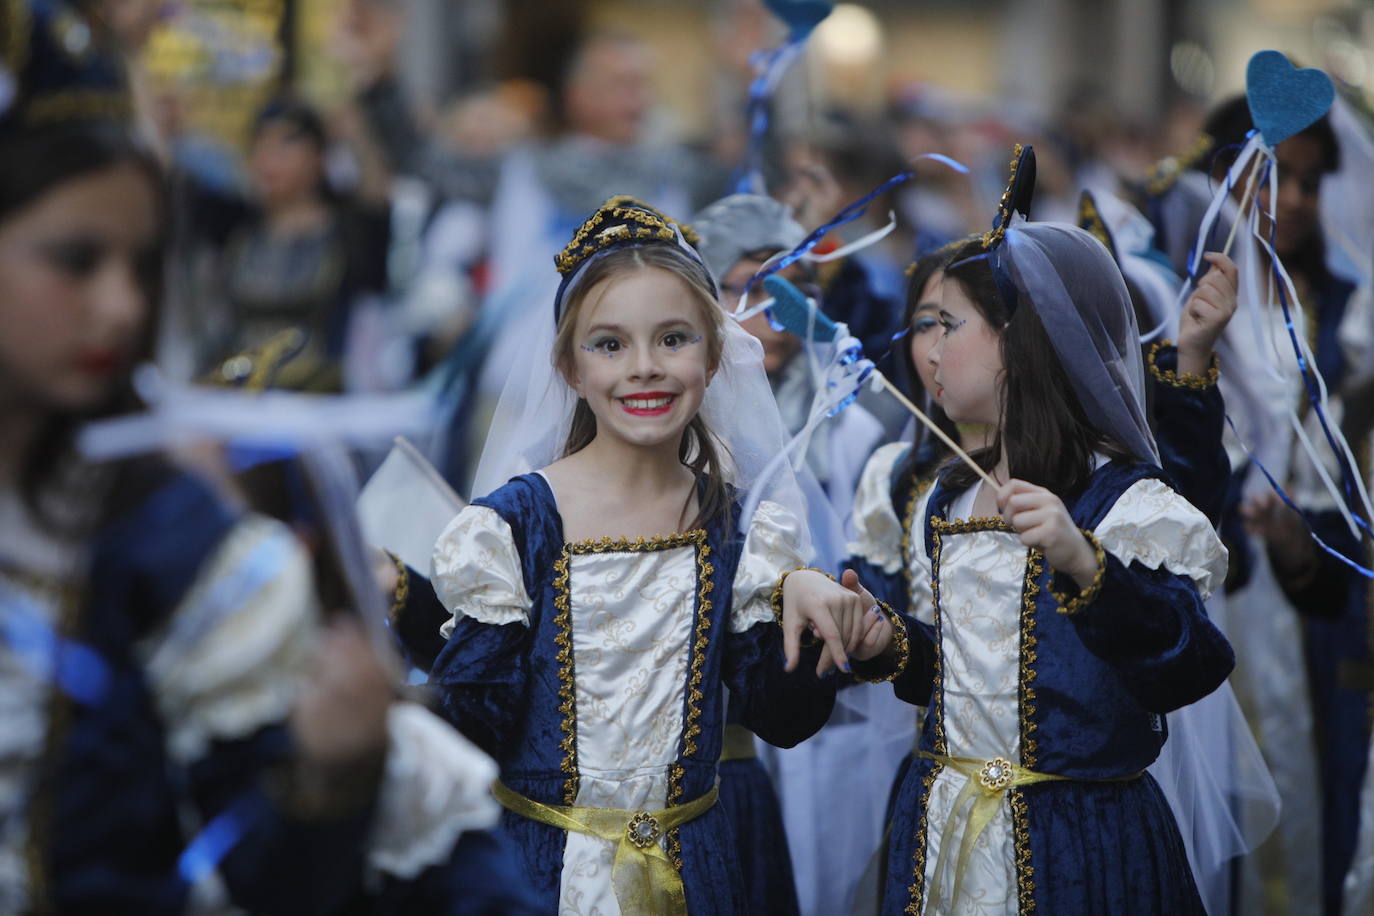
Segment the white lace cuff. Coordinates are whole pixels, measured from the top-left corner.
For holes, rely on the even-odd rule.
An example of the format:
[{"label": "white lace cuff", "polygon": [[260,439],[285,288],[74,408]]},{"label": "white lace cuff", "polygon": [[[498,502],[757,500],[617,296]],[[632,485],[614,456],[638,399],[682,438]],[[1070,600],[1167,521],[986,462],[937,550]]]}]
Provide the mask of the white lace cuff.
[{"label": "white lace cuff", "polygon": [[489,790],[499,771],[494,761],[447,724],[417,704],[398,701],[388,713],[389,750],[368,851],[369,867],[404,880],[416,877],[423,869],[447,862],[458,839],[466,831],[491,827],[497,822],[500,809]]}]

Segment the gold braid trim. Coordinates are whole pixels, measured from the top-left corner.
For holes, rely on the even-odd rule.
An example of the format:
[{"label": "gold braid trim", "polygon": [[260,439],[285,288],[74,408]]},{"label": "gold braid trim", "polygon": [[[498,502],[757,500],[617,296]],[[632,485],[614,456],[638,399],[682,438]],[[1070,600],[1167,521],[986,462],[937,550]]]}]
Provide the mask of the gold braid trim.
[{"label": "gold braid trim", "polygon": [[834,576],[823,570],[813,567],[797,567],[780,575],[774,586],[770,598],[770,606],[773,612],[775,620],[780,626],[783,622],[784,616],[784,587],[786,579],[793,573],[804,571],[816,572],[827,577],[832,581],[836,581]]},{"label": "gold braid trim", "polygon": [[921,498],[933,483],[933,479],[929,478],[924,480],[916,480],[913,484],[912,491],[901,519],[902,538],[900,546],[903,563],[902,575],[907,591],[908,603],[913,592],[912,569],[912,540],[915,521],[915,514]]},{"label": "gold braid trim", "polygon": [[[565,249],[555,257],[556,268],[563,275],[569,275],[589,256],[614,244],[633,238],[674,242],[679,232],[687,242],[694,246],[700,242],[699,235],[689,226],[673,219],[632,197],[622,195],[610,198],[580,226]],[[614,219],[626,221],[600,230],[603,224]]]},{"label": "gold braid trim", "polygon": [[5,63],[13,79],[18,83],[22,82],[24,70],[28,63],[29,51],[29,37],[32,27],[30,11],[26,0],[6,0],[3,20],[0,24],[7,26],[2,44]]},{"label": "gold braid trim", "polygon": [[[698,529],[692,533],[697,544],[698,585],[696,619],[688,684],[687,709],[682,755],[685,757],[697,753],[696,739],[700,733],[701,704],[703,699],[701,687],[706,656],[713,604],[709,596],[714,588],[714,566],[709,562],[710,548],[705,539],[706,531]],[[679,762],[669,766],[668,804],[672,806],[681,803],[683,791],[683,767]],[[683,867],[679,828],[672,828],[667,835],[667,850],[670,860],[680,873]]]},{"label": "gold braid trim", "polygon": [[127,94],[106,90],[73,90],[34,98],[23,107],[22,117],[25,123],[32,125],[96,118],[125,119],[132,117],[132,104]]},{"label": "gold braid trim", "polygon": [[1156,356],[1164,347],[1174,345],[1171,340],[1161,340],[1153,344],[1147,355],[1146,362],[1150,375],[1159,382],[1178,388],[1184,388],[1202,391],[1209,390],[1217,385],[1219,377],[1219,364],[1217,354],[1213,352],[1208,370],[1202,375],[1183,373],[1161,368],[1157,365]]},{"label": "gold braid trim", "polygon": [[[637,553],[668,550],[688,546],[697,547],[698,587],[697,615],[689,678],[683,756],[697,752],[696,738],[700,733],[701,702],[705,698],[701,690],[711,617],[714,566],[708,560],[710,550],[705,529],[695,529],[689,532],[649,537],[588,539],[565,544],[561,558],[555,564],[555,599],[560,686],[559,691],[563,730],[561,770],[568,775],[564,790],[565,804],[576,804],[577,789],[575,685],[571,642],[570,563],[572,556],[596,553]],[[668,769],[668,805],[679,804],[683,791],[683,767],[675,762]],[[679,830],[675,828],[667,833],[667,850],[674,867],[681,871],[682,863]]]},{"label": "gold braid trim", "polygon": [[[776,622],[781,628],[784,618],[784,585],[787,577],[796,572],[805,571],[816,572],[827,577],[832,581],[836,581],[835,577],[826,571],[813,567],[800,567],[783,573],[776,582],[770,597],[770,605]],[[809,629],[805,629],[801,635],[799,641],[801,648],[809,648],[817,644],[821,640]]]},{"label": "gold braid trim", "polygon": [[893,630],[892,638],[897,654],[897,660],[892,671],[888,674],[869,678],[858,675],[854,675],[857,681],[872,683],[892,682],[905,670],[909,661],[910,651],[908,636],[900,616],[888,604],[878,600],[877,605],[887,618]]},{"label": "gold braid trim", "polygon": [[712,603],[710,595],[714,588],[712,577],[715,567],[709,562],[710,548],[703,538],[706,533],[702,530],[697,549],[698,585],[697,615],[687,697],[687,718],[683,738],[683,754],[688,757],[697,753],[696,739],[700,733],[701,704],[703,699],[701,686],[711,620]]},{"label": "gold braid trim", "polygon": [[[683,793],[683,781],[684,769],[680,763],[672,763],[668,769],[668,806],[680,804]],[[668,831],[666,838],[666,850],[669,858],[674,868],[681,874],[683,866],[679,828],[673,828]]]},{"label": "gold braid trim", "polygon": [[389,620],[394,628],[398,625],[403,611],[408,601],[410,588],[409,570],[403,561],[393,552],[385,551],[397,571],[397,579],[388,615]]},{"label": "gold braid trim", "polygon": [[1093,580],[1087,588],[1080,591],[1078,595],[1073,597],[1060,592],[1054,588],[1052,582],[1049,586],[1049,593],[1059,604],[1058,613],[1071,615],[1076,614],[1095,600],[1103,585],[1105,573],[1105,552],[1099,541],[1092,532],[1082,530],[1082,533],[1094,549],[1096,566]]},{"label": "gold braid trim", "polygon": [[924,899],[924,874],[927,862],[928,830],[928,806],[934,783],[944,765],[937,762],[924,780],[921,801],[921,815],[918,821],[914,857],[915,862],[913,883],[908,887],[909,903],[903,912],[909,916],[921,916]]},{"label": "gold braid trim", "polygon": [[1114,241],[1109,233],[1092,196],[1089,192],[1084,191],[1079,203],[1079,223],[1088,231],[1111,253],[1114,259],[1117,257]]},{"label": "gold braid trim", "polygon": [[1029,550],[1027,556],[1023,587],[1020,627],[1020,671],[1019,684],[1020,754],[1022,766],[1032,770],[1037,765],[1038,745],[1032,734],[1039,728],[1033,718],[1036,712],[1036,693],[1033,686],[1037,673],[1034,666],[1038,658],[1037,615],[1037,600],[1040,588],[1039,581],[1044,569],[1041,554],[1035,550]]},{"label": "gold braid trim", "polygon": [[1013,825],[1014,860],[1015,864],[1019,916],[1028,916],[1035,911],[1034,890],[1035,892],[1034,871],[1031,859],[1030,836],[1028,821],[1028,806],[1022,789],[1015,788],[1008,791],[1008,797]]},{"label": "gold braid trim", "polygon": [[595,553],[633,553],[669,550],[689,545],[699,545],[704,544],[707,532],[703,529],[695,529],[688,532],[669,535],[657,535],[649,537],[588,539],[567,544],[564,549],[571,555],[581,555]]},{"label": "gold braid trim", "polygon": [[[930,521],[933,542],[932,555],[932,600],[934,612],[935,639],[934,674],[931,700],[935,715],[934,746],[937,753],[946,754],[946,742],[944,726],[944,703],[942,693],[943,671],[942,616],[940,610],[940,569],[943,533],[960,525],[932,515]],[[927,858],[928,820],[928,805],[934,782],[943,765],[937,762],[924,780],[920,816],[917,828],[914,873],[913,881],[909,887],[909,902],[904,912],[910,916],[921,916],[924,899],[924,875]]]},{"label": "gold braid trim", "polygon": [[560,559],[554,563],[555,623],[557,630],[554,641],[558,648],[556,658],[559,665],[559,710],[562,717],[561,726],[564,736],[560,743],[563,753],[559,768],[566,776],[563,795],[565,805],[575,805],[579,786],[576,747],[575,687],[571,633],[571,613],[569,581],[570,546],[565,545]]},{"label": "gold braid trim", "polygon": [[1215,142],[1212,137],[1204,133],[1200,133],[1188,150],[1180,156],[1166,157],[1155,165],[1146,176],[1145,191],[1149,196],[1157,196],[1169,190],[1183,172],[1195,165],[1212,150]]},{"label": "gold braid trim", "polygon": [[1002,532],[1013,532],[1012,528],[999,516],[974,517],[950,522],[936,516],[931,516],[931,523],[933,530],[938,534],[948,534],[952,535],[987,531]]},{"label": "gold braid trim", "polygon": [[942,551],[942,533],[941,526],[949,524],[942,519],[932,516],[931,523],[933,534],[932,567],[932,593],[933,615],[935,630],[935,646],[933,687],[931,701],[935,706],[935,729],[934,748],[937,753],[947,754],[943,717],[945,709],[942,694],[943,668],[942,619],[940,604],[940,566]]},{"label": "gold braid trim", "polygon": [[1018,169],[1019,159],[1023,151],[1023,145],[1018,143],[1014,145],[1007,185],[1000,199],[998,207],[999,218],[999,225],[995,228],[984,233],[981,238],[982,245],[985,250],[990,250],[1002,241],[1011,218],[1010,208],[1012,189]]}]

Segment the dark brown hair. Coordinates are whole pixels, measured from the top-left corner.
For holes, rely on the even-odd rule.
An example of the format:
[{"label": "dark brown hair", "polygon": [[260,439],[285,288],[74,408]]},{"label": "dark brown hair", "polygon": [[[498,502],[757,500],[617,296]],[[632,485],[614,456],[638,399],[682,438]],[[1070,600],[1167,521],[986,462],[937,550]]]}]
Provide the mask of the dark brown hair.
[{"label": "dark brown hair", "polygon": [[[1091,425],[1053,346],[1032,304],[1023,297],[1014,311],[1003,301],[987,258],[971,260],[984,252],[980,240],[967,241],[954,253],[944,279],[957,282],[990,326],[1000,331],[1002,413],[992,443],[971,455],[985,471],[995,466],[1005,448],[1011,476],[1045,487],[1064,498],[1076,494],[1087,482],[1093,470],[1095,452],[1114,458],[1129,457],[1126,449]],[[949,486],[962,489],[975,483],[978,477],[963,464],[954,464],[946,477]]]},{"label": "dark brown hair", "polygon": [[[724,345],[724,316],[716,301],[713,283],[703,266],[670,244],[647,244],[618,249],[599,257],[585,268],[574,290],[568,295],[556,334],[552,356],[555,368],[568,380],[574,375],[575,330],[578,317],[592,290],[612,277],[631,271],[657,269],[669,272],[681,280],[697,302],[704,325],[703,333],[708,351],[708,363],[713,369],[719,366]],[[720,517],[729,519],[731,498],[723,472],[721,453],[725,450],[699,413],[686,426],[679,448],[679,459],[695,476],[700,504],[691,528],[701,528]],[[562,452],[565,457],[584,449],[595,437],[597,429],[595,416],[585,399],[578,398],[569,433]]]},{"label": "dark brown hair", "polygon": [[[160,170],[154,158],[126,127],[110,124],[85,123],[44,128],[0,138],[0,222],[10,219],[67,182],[130,163],[146,173],[151,187],[162,205]],[[126,412],[141,406],[127,373],[112,384],[107,399],[89,410],[79,412],[53,411],[44,418],[37,435],[20,461],[19,492],[39,522],[51,526],[56,522],[42,507],[42,494],[60,470],[71,447],[72,434],[79,423],[89,419]],[[149,312],[134,356],[136,363],[149,358],[153,352],[162,287],[161,263],[151,264],[142,279]]]}]

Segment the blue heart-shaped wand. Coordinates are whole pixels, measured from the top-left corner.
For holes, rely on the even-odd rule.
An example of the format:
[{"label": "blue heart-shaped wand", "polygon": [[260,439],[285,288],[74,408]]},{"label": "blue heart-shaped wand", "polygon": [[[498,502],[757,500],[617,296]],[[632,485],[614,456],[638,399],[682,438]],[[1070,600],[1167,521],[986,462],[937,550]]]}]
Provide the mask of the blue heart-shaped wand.
[{"label": "blue heart-shaped wand", "polygon": [[1330,109],[1334,101],[1334,87],[1328,75],[1321,70],[1310,68],[1296,69],[1280,51],[1264,50],[1253,55],[1247,66],[1247,101],[1254,122],[1266,144],[1272,148],[1322,118]]}]

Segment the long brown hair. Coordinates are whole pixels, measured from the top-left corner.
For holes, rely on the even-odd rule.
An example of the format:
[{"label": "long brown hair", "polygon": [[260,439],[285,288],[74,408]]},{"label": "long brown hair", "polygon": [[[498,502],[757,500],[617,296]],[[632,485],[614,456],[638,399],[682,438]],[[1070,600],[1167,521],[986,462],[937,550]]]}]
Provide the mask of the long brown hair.
[{"label": "long brown hair", "polygon": [[[574,375],[575,342],[574,335],[578,317],[592,290],[611,277],[635,270],[658,269],[671,273],[684,283],[697,303],[704,326],[703,334],[712,370],[720,365],[724,342],[724,317],[717,303],[712,282],[704,267],[674,246],[667,244],[646,244],[616,249],[598,257],[584,269],[575,289],[569,294],[557,329],[552,356],[554,367],[569,381]],[[725,449],[698,412],[685,428],[679,447],[679,460],[694,473],[700,504],[690,528],[701,528],[718,518],[729,519],[731,498],[723,472],[721,456]],[[596,437],[597,428],[595,416],[585,399],[578,397],[563,453],[564,457],[582,450]]]},{"label": "long brown hair", "polygon": [[[1011,476],[1047,488],[1064,498],[1075,494],[1086,484],[1093,471],[1095,452],[1112,458],[1129,457],[1128,450],[1093,427],[1031,302],[1024,301],[1010,308],[1001,295],[987,260],[976,258],[985,250],[977,238],[959,247],[945,271],[945,282],[957,282],[991,327],[1000,329],[1000,352],[1003,368],[999,383],[1003,391],[1001,415],[993,442],[971,456],[986,471],[995,467],[1005,446]],[[971,486],[979,478],[963,464],[953,465],[946,480],[953,489]]]},{"label": "long brown hair", "polygon": [[[158,204],[160,223],[167,213],[159,163],[129,127],[101,122],[50,126],[0,137],[0,223],[7,221],[50,192],[68,182],[130,163],[144,172]],[[22,499],[41,525],[54,530],[64,527],[49,513],[42,500],[45,489],[52,485],[71,452],[74,431],[82,421],[134,411],[141,406],[127,371],[112,383],[103,402],[81,411],[51,410],[43,419],[36,437],[20,460],[18,487]],[[157,262],[146,265],[140,279],[149,309],[135,352],[135,363],[150,358],[154,349],[162,295],[162,246],[159,242]],[[127,487],[115,487],[111,502],[117,503],[132,491]]]}]

